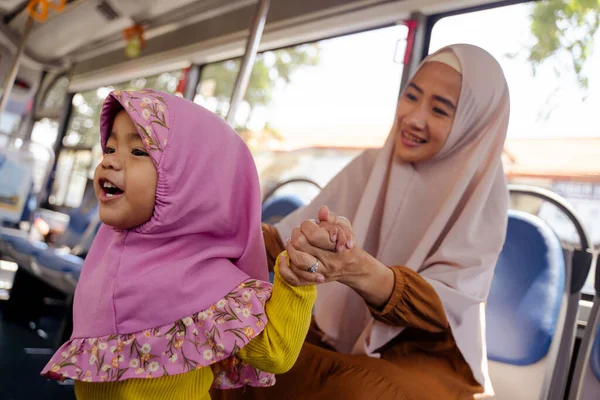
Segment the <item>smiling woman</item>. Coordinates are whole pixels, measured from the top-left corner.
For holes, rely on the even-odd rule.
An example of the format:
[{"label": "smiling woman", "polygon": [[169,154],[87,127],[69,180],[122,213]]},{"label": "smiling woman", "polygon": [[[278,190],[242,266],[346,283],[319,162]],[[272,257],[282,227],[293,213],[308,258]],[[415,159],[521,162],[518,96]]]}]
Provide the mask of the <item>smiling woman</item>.
[{"label": "smiling woman", "polygon": [[452,127],[461,89],[462,78],[460,65],[454,54],[450,50],[438,54],[422,67],[409,84],[399,103],[396,121],[392,131],[395,136],[395,155],[402,161],[412,163],[428,160],[436,156],[441,150],[444,145]]},{"label": "smiling woman", "polygon": [[[457,44],[449,46],[424,60],[400,100],[394,126],[382,149],[364,153],[355,159],[330,182],[310,204],[288,215],[274,226],[263,225],[270,260],[282,248],[286,249],[292,267],[284,277],[289,283],[304,284],[320,282],[311,331],[297,363],[289,373],[279,376],[275,388],[254,388],[234,393],[215,393],[214,399],[357,399],[451,399],[473,399],[476,394],[482,397],[493,394],[486,363],[483,308],[506,232],[508,198],[501,161],[502,150],[508,124],[509,94],[503,72],[497,61],[486,51],[475,46]],[[348,238],[347,249],[339,246],[341,236]]]}]

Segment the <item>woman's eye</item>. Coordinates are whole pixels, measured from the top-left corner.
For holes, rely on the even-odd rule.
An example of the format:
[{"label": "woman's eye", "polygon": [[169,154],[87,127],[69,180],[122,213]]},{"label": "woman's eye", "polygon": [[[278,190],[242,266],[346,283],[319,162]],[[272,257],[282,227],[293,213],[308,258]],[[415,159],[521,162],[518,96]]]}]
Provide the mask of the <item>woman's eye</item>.
[{"label": "woman's eye", "polygon": [[142,150],[138,149],[135,149],[131,151],[134,156],[148,156],[148,153]]},{"label": "woman's eye", "polygon": [[436,114],[446,116],[448,116],[448,113],[444,110],[440,108],[436,107],[434,107],[433,110]]},{"label": "woman's eye", "polygon": [[115,152],[115,149],[111,147],[106,147],[104,153],[107,154],[111,154]]},{"label": "woman's eye", "polygon": [[406,96],[409,100],[414,101],[418,100],[416,99],[418,98],[414,95],[410,93],[407,93]]}]

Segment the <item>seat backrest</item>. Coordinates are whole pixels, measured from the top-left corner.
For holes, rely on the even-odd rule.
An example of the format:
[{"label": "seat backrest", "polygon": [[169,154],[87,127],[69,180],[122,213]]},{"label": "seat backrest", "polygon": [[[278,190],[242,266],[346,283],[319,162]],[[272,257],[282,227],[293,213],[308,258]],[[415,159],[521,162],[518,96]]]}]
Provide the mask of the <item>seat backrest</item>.
[{"label": "seat backrest", "polygon": [[72,248],[72,254],[76,255],[80,257],[85,258],[91,247],[95,237],[99,230],[102,224],[98,213],[92,219],[84,233],[81,235],[77,245]]},{"label": "seat backrest", "polygon": [[[581,372],[583,374],[580,387],[573,387],[569,398],[580,400],[596,400],[600,398],[600,326],[598,324],[594,338],[593,343],[589,357],[589,364],[584,366]],[[578,380],[575,376],[572,385],[578,385]],[[582,349],[581,347],[578,357],[581,357]],[[589,325],[584,329],[590,329]]]},{"label": "seat backrest", "polygon": [[85,192],[80,207],[68,211],[69,219],[69,223],[66,230],[58,237],[56,245],[59,246],[66,246],[72,248],[77,245],[91,224],[98,217],[98,203],[93,188],[93,183],[88,185]]},{"label": "seat backrest", "polygon": [[[496,370],[508,375],[510,367],[522,367],[534,365],[548,356],[557,332],[563,328],[564,321],[560,318],[565,291],[565,262],[560,240],[544,221],[532,215],[510,210],[506,241],[499,257],[486,307],[486,327],[488,359],[497,364],[504,364],[502,368]],[[537,365],[535,375],[540,382],[532,383],[540,392],[546,378],[552,374],[552,362],[547,360],[549,364],[541,367]],[[504,376],[493,376],[494,369],[490,368],[492,383],[501,387],[503,382],[510,378]],[[512,368],[523,373],[523,368]],[[528,398],[540,398],[536,395]]]},{"label": "seat backrest", "polygon": [[7,223],[13,227],[20,222],[29,197],[29,193],[33,183],[34,157],[33,153],[26,151],[21,151],[21,149],[8,144],[8,146],[0,146],[0,223]]},{"label": "seat backrest", "polygon": [[296,195],[286,195],[282,196],[273,197],[263,204],[262,211],[262,222],[273,224],[277,222],[290,213],[305,205]]},{"label": "seat backrest", "polygon": [[594,342],[591,353],[590,358],[590,365],[593,373],[596,380],[600,382],[600,329],[597,329]]}]

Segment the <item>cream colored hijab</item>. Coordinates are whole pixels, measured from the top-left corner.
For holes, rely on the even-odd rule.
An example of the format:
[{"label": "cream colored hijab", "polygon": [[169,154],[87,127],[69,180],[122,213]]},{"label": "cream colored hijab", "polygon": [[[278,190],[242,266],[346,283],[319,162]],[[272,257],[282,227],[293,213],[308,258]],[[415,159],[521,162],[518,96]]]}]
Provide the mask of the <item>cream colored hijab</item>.
[{"label": "cream colored hijab", "polygon": [[[505,238],[507,221],[508,195],[501,159],[509,117],[509,92],[501,67],[489,53],[475,46],[461,44],[445,47],[422,62],[442,61],[462,73],[462,85],[454,123],[444,148],[434,159],[415,165],[393,160],[393,134],[389,137],[382,149],[367,151],[355,159],[307,206],[291,214],[276,225],[283,241],[289,237],[292,229],[306,219],[315,218],[320,205],[328,205],[332,211],[352,220],[357,243],[385,265],[404,265],[416,271],[432,285],[441,299],[457,344],[478,382],[485,387],[488,394],[492,392],[487,371],[484,304],[487,298],[498,256]],[[334,282],[320,285],[314,312],[316,322],[326,335],[326,341],[340,352],[378,357],[377,350],[398,335],[404,328],[388,326],[372,318],[362,298],[345,285]],[[385,183],[386,171],[391,162],[389,179]]]}]

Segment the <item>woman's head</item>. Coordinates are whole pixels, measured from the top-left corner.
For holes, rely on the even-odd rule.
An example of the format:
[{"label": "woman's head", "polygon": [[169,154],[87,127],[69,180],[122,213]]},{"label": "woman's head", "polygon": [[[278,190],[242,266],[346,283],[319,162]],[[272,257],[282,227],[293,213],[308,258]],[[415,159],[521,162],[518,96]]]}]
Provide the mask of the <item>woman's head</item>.
[{"label": "woman's head", "polygon": [[154,164],[133,122],[125,110],[121,110],[116,115],[104,146],[104,156],[102,162],[97,166],[94,177],[94,184],[95,192],[99,202],[99,214],[102,222],[111,227],[124,230],[134,228],[150,220],[154,209],[158,175]]},{"label": "woman's head", "polygon": [[440,153],[445,144],[454,122],[462,85],[462,75],[460,71],[460,65],[451,49],[431,58],[421,66],[404,91],[399,101],[393,132],[394,138],[394,149],[396,157],[403,162],[412,163],[422,162],[431,159]]}]

